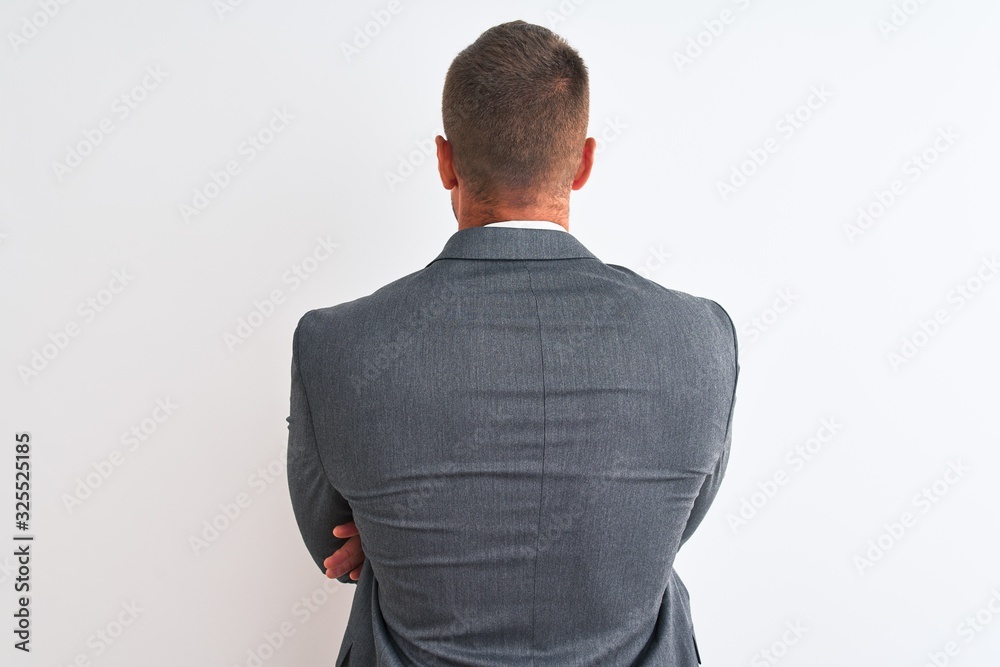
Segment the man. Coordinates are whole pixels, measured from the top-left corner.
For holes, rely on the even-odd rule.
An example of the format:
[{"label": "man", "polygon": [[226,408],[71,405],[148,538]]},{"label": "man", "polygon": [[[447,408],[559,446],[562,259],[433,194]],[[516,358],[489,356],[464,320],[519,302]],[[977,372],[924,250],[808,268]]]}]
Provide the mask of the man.
[{"label": "man", "polygon": [[440,176],[459,225],[439,255],[424,268],[357,300],[305,313],[294,334],[287,477],[295,516],[308,550],[322,572],[358,587],[336,665],[601,665],[699,665],[687,590],[672,567],[675,554],[704,518],[727,467],[738,368],[735,330],[726,312],[714,301],[667,289],[622,267],[603,263],[568,232],[569,194],[588,182],[597,142],[587,137],[589,85],[586,67],[575,50],[545,28],[517,21],[493,27],[456,57],[446,76],[443,99],[445,138],[436,137]]}]

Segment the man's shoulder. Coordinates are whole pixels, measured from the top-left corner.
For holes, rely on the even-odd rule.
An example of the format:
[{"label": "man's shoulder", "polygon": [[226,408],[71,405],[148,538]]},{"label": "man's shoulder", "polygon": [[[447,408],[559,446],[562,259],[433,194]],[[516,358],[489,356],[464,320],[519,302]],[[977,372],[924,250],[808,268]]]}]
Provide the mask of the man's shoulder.
[{"label": "man's shoulder", "polygon": [[635,288],[648,297],[669,304],[674,311],[678,309],[695,314],[702,314],[708,316],[722,325],[727,331],[731,330],[735,336],[735,327],[727,311],[715,300],[683,291],[666,287],[659,283],[643,276],[628,267],[612,264],[604,265],[617,272],[625,280]]},{"label": "man's shoulder", "polygon": [[387,303],[404,299],[414,289],[421,289],[428,278],[428,271],[425,267],[387,283],[369,294],[347,301],[332,305],[309,310],[301,316],[297,326],[297,334],[307,333],[315,327],[326,329],[340,322],[355,321],[359,318],[364,318],[368,313],[378,312],[386,307]]}]

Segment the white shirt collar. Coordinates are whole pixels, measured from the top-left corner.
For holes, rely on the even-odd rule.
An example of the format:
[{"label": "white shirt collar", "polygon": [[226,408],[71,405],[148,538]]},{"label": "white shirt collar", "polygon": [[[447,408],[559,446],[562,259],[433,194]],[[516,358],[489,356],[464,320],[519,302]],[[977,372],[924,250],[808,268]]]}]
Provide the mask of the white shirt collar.
[{"label": "white shirt collar", "polygon": [[567,229],[561,225],[550,221],[540,220],[512,220],[510,221],[505,221],[489,223],[482,226],[487,227],[508,227],[536,229],[557,230],[569,233]]}]

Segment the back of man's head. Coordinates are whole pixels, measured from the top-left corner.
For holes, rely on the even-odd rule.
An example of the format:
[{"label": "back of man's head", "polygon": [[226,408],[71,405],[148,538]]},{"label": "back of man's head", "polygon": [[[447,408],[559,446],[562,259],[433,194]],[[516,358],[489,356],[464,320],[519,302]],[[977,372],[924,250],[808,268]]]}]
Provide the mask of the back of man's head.
[{"label": "back of man's head", "polygon": [[580,163],[589,120],[589,79],[587,69],[579,54],[562,38],[546,28],[518,20],[492,27],[456,56],[447,73],[443,95],[443,129],[452,148],[455,170],[467,195],[483,201],[527,203],[566,196]]}]

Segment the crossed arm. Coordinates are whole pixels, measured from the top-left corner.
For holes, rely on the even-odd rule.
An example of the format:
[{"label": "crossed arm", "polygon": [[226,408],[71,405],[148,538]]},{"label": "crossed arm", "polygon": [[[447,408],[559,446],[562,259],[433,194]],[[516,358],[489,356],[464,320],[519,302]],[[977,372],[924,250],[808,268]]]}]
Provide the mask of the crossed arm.
[{"label": "crossed arm", "polygon": [[[299,367],[301,337],[305,315],[297,326],[293,339],[291,386],[287,467],[289,490],[297,523],[306,545],[316,564],[326,571],[327,578],[337,578],[343,583],[355,582],[359,577],[365,557],[358,530],[353,520],[350,505],[332,485],[325,471],[317,446],[312,413]],[[329,554],[332,549],[333,554],[321,561],[324,554]],[[332,535],[326,531],[334,526]]]}]

